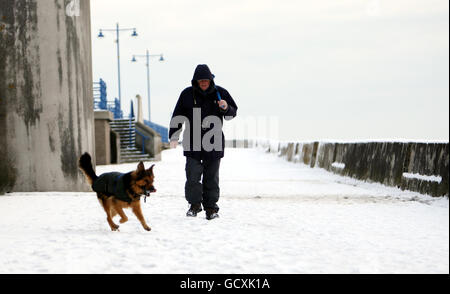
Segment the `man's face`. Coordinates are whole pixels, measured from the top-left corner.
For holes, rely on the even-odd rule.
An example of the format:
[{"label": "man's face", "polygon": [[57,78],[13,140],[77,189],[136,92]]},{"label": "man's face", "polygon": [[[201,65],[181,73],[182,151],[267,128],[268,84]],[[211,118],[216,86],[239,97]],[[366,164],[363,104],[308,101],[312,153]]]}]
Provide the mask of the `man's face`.
[{"label": "man's face", "polygon": [[201,90],[205,91],[209,88],[210,84],[210,80],[208,79],[204,79],[202,80],[198,80],[198,83]]}]

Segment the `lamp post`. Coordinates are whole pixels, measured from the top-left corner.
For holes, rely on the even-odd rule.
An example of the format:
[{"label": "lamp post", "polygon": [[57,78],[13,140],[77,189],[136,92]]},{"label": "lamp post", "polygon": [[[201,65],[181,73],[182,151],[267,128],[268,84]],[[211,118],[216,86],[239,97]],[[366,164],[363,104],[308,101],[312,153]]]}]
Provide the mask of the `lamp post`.
[{"label": "lamp post", "polygon": [[132,62],[137,62],[136,57],[139,58],[144,57],[146,58],[147,76],[147,81],[148,109],[148,118],[151,123],[151,116],[150,97],[150,71],[149,67],[150,61],[150,57],[159,57],[159,61],[164,61],[164,59],[163,54],[155,54],[153,55],[149,54],[149,50],[146,50],[146,54],[144,55],[133,55]]},{"label": "lamp post", "polygon": [[100,38],[104,38],[104,36],[103,32],[115,32],[117,40],[116,39],[117,49],[117,56],[118,76],[118,90],[119,102],[121,106],[121,84],[120,63],[120,39],[119,41],[120,32],[128,31],[132,31],[134,32],[130,35],[133,37],[137,37],[138,35],[136,31],[136,28],[128,28],[120,29],[119,27],[119,23],[117,23],[115,29],[101,29],[100,28],[98,37]]}]

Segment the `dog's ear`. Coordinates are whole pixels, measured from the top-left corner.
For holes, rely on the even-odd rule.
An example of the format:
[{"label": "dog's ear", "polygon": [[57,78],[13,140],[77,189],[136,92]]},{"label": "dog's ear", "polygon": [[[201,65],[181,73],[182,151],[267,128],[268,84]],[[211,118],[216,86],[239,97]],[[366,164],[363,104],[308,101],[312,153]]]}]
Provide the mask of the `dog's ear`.
[{"label": "dog's ear", "polygon": [[145,172],[145,168],[143,163],[144,162],[140,161],[137,167],[136,173],[138,176]]},{"label": "dog's ear", "polygon": [[154,164],[146,171],[149,172],[151,174],[153,174],[153,167],[156,165]]}]

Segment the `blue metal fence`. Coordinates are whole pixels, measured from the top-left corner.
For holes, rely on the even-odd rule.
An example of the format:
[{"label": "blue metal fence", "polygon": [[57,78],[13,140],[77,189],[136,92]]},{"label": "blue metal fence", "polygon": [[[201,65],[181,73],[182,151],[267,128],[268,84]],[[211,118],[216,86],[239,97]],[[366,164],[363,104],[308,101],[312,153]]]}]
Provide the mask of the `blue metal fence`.
[{"label": "blue metal fence", "polygon": [[123,112],[121,109],[120,101],[116,97],[114,101],[107,101],[107,87],[105,82],[101,78],[98,82],[94,82],[93,88],[94,92],[93,94],[94,98],[94,109],[101,110],[107,110],[113,113],[114,119],[118,119],[123,118]]},{"label": "blue metal fence", "polygon": [[118,98],[114,98],[116,99],[112,102],[108,102],[107,109],[108,110],[113,113],[114,117],[114,119],[119,119],[123,118],[123,112],[121,109],[120,101]]},{"label": "blue metal fence", "polygon": [[147,120],[144,120],[145,125],[149,126],[151,128],[161,135],[162,142],[167,143],[169,142],[168,137],[168,128],[162,126],[155,123],[151,122]]},{"label": "blue metal fence", "polygon": [[[107,110],[113,113],[115,119],[123,119],[123,112],[121,109],[120,101],[116,97],[114,101],[107,101],[107,87],[105,82],[101,78],[98,82],[94,82],[94,109],[103,110]],[[151,128],[161,135],[162,142],[166,143],[169,142],[168,133],[168,128],[162,126],[144,119],[144,124]],[[132,118],[135,114],[131,114]]]},{"label": "blue metal fence", "polygon": [[93,94],[94,98],[94,109],[106,109],[107,107],[107,99],[106,84],[101,78],[99,82],[94,82],[93,88],[94,92]]}]

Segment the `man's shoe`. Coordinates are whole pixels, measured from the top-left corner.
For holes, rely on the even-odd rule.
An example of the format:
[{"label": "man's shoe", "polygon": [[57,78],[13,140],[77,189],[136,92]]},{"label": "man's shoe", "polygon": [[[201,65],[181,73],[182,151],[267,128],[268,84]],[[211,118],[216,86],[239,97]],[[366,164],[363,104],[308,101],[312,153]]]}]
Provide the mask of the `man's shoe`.
[{"label": "man's shoe", "polygon": [[206,209],[206,219],[209,220],[216,219],[214,218],[219,218],[219,215],[217,211],[213,209]]},{"label": "man's shoe", "polygon": [[186,216],[191,217],[196,217],[198,212],[200,212],[202,211],[201,204],[191,204],[191,206],[189,210],[187,211]]}]

